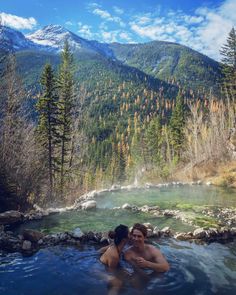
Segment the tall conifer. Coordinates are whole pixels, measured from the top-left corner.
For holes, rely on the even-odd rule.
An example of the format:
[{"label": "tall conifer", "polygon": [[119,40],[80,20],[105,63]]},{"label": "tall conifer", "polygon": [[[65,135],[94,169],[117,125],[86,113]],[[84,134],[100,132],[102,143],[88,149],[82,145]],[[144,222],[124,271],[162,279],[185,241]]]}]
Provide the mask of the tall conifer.
[{"label": "tall conifer", "polygon": [[43,92],[42,93],[37,104],[37,110],[39,114],[39,121],[37,129],[37,133],[39,141],[43,148],[42,152],[42,156],[46,158],[46,164],[48,172],[49,182],[49,197],[52,202],[53,195],[53,185],[56,167],[55,163],[56,159],[55,150],[56,150],[57,136],[56,127],[57,129],[57,98],[55,80],[54,74],[52,68],[50,64],[46,64],[41,78],[41,83]]},{"label": "tall conifer", "polygon": [[58,91],[59,95],[58,108],[59,115],[58,116],[59,122],[59,126],[60,150],[59,152],[60,156],[59,162],[60,172],[60,178],[59,191],[61,199],[64,198],[64,194],[65,178],[69,170],[69,157],[71,150],[72,124],[72,114],[74,95],[74,90],[73,67],[73,56],[70,50],[69,46],[68,41],[66,41],[61,55],[61,59],[62,59],[59,71],[58,82]]}]

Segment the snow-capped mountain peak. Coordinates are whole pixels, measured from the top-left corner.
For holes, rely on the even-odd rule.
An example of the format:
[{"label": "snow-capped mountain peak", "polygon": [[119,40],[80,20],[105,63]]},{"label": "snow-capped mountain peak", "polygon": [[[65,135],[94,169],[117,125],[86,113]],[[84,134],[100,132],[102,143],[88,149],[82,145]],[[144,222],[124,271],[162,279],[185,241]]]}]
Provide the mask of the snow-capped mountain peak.
[{"label": "snow-capped mountain peak", "polygon": [[27,35],[26,37],[33,42],[37,44],[45,46],[49,46],[53,49],[57,51],[59,51],[63,48],[65,40],[67,39],[70,45],[72,50],[79,49],[81,48],[82,43],[88,47],[87,41],[79,37],[73,33],[63,27],[59,25],[49,25],[42,28],[44,29],[39,30],[32,34]]},{"label": "snow-capped mountain peak", "polygon": [[113,57],[113,53],[108,44],[102,43],[95,41],[90,41],[82,38],[63,27],[59,25],[49,25],[31,34],[25,36],[20,32],[10,28],[4,26],[0,26],[0,48],[6,49],[11,51],[30,50],[37,50],[58,53],[62,50],[64,46],[65,40],[67,40],[72,51],[73,52],[83,52],[95,54],[99,54],[103,55],[107,57]]}]

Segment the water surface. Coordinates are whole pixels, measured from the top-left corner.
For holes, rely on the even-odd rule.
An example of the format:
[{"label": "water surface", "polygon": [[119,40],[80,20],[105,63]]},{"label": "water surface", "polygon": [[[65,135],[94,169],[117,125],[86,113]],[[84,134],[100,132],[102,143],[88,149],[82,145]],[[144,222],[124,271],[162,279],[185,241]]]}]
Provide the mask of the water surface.
[{"label": "water surface", "polygon": [[[24,228],[31,228],[39,230],[46,233],[53,233],[73,230],[75,227],[80,227],[82,231],[107,231],[114,228],[121,223],[130,226],[137,222],[143,223],[148,222],[160,229],[168,225],[173,231],[182,231],[187,232],[195,229],[194,225],[204,226],[209,224],[214,227],[218,225],[218,221],[214,218],[207,217],[202,213],[204,209],[226,208],[236,208],[236,191],[223,189],[211,186],[187,185],[182,186],[175,186],[150,189],[143,189],[123,190],[112,192],[108,192],[101,194],[96,198],[97,204],[97,209],[90,211],[70,211],[58,214],[54,214],[44,218],[42,220],[29,222],[21,226],[16,230],[20,231]],[[179,210],[187,219],[192,221],[192,225],[177,219],[168,217],[156,217],[147,213],[135,212],[119,209],[115,210],[111,209],[115,207],[120,207],[126,203],[140,207],[144,205],[154,206],[158,206],[162,209],[172,209]]]},{"label": "water surface", "polygon": [[[66,247],[59,246],[41,250],[31,257],[23,257],[20,253],[8,254],[0,254],[0,294],[9,295],[76,295],[81,294],[86,295],[101,294],[107,294],[108,290],[107,277],[107,272],[104,267],[99,261],[99,257],[95,248],[89,245],[80,248]],[[141,286],[131,284],[131,280],[134,275],[128,268],[129,274],[123,281],[124,286],[120,294],[127,295],[135,294],[154,295],[159,294],[182,295],[186,294],[207,295],[213,294],[230,295],[236,294],[236,243],[234,242],[225,245],[214,243],[207,245],[197,245],[193,243],[177,241],[172,239],[152,241],[158,244],[171,266],[170,271],[167,273],[154,276]]]}]

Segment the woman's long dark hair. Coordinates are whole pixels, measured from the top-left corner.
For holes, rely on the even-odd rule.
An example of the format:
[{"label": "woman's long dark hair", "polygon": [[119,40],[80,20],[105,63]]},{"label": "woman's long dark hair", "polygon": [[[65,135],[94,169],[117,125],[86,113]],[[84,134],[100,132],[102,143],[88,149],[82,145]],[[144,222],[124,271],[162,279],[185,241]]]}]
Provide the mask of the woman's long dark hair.
[{"label": "woman's long dark hair", "polygon": [[113,239],[114,239],[114,243],[117,247],[120,244],[123,239],[127,239],[129,234],[129,230],[127,226],[120,224],[120,225],[116,227],[114,231],[110,231],[109,233],[109,237]]}]

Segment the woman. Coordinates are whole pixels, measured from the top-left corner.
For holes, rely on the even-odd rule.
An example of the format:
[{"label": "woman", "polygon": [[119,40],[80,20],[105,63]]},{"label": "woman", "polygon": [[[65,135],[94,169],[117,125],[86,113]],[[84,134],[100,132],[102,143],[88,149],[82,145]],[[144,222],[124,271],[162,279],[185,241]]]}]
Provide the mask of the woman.
[{"label": "woman", "polygon": [[105,248],[106,250],[102,255],[100,258],[100,261],[107,266],[110,270],[114,270],[118,266],[120,258],[120,255],[129,237],[129,230],[127,226],[121,224],[115,228],[114,232],[109,232],[109,236],[114,239],[114,243]]}]

